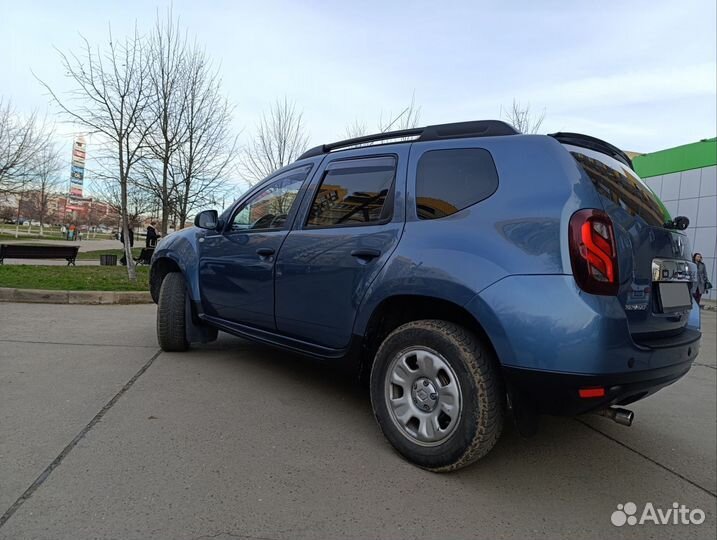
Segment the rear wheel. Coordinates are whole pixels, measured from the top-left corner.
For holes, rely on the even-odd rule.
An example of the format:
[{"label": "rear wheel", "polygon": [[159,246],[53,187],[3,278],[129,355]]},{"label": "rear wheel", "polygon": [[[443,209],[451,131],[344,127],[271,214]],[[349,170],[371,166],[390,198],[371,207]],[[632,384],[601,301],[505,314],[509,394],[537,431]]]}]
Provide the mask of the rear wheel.
[{"label": "rear wheel", "polygon": [[385,436],[401,455],[421,467],[435,471],[450,471],[466,466],[486,455],[497,441],[502,429],[505,407],[505,396],[502,383],[492,351],[482,343],[476,335],[456,324],[437,320],[422,320],[405,324],[393,331],[380,346],[371,373],[371,397],[374,413]]},{"label": "rear wheel", "polygon": [[178,272],[171,272],[164,277],[160,290],[157,313],[157,335],[159,344],[162,350],[169,352],[178,352],[187,350],[189,346],[186,333],[186,321],[185,317],[186,303],[186,285],[183,275]]}]

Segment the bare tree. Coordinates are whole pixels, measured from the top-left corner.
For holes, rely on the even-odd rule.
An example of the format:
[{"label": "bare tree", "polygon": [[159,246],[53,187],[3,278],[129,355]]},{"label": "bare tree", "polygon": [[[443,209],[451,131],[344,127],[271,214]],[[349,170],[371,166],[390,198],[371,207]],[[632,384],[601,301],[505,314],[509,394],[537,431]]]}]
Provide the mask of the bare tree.
[{"label": "bare tree", "polygon": [[12,220],[16,214],[16,210],[10,205],[4,203],[0,205],[0,220]]},{"label": "bare tree", "polygon": [[[389,112],[384,119],[383,111],[380,115],[377,124],[377,129],[379,133],[408,129],[418,127],[420,120],[420,116],[421,108],[415,104],[415,93],[411,98],[409,104],[396,114]],[[368,135],[370,135],[365,123],[358,120],[356,120],[350,125],[345,128],[346,137],[350,139]]]},{"label": "bare tree", "polygon": [[368,134],[368,131],[365,123],[355,119],[353,123],[345,127],[345,139],[352,139],[364,136]]},{"label": "bare tree", "polygon": [[[69,119],[86,127],[103,139],[108,158],[116,165],[120,196],[123,237],[128,238],[129,217],[128,212],[128,189],[133,168],[142,157],[149,131],[154,128],[154,123],[144,121],[146,109],[151,106],[156,98],[151,89],[146,44],[135,29],[133,34],[123,39],[114,40],[110,29],[106,47],[94,49],[84,37],[81,52],[66,54],[58,50],[66,75],[74,84],[74,88],[66,99],[61,98],[45,83],[40,81],[60,108]],[[129,280],[137,280],[129,243],[125,242],[125,250]]]},{"label": "bare tree", "polygon": [[296,106],[285,97],[283,100],[277,100],[270,109],[268,115],[264,114],[257,128],[256,135],[243,152],[242,167],[246,180],[251,184],[255,183],[277,170],[293,162],[306,149],[308,138],[305,132],[301,111],[297,111]]},{"label": "bare tree", "polygon": [[49,141],[51,134],[44,121],[39,119],[36,113],[32,113],[28,118],[22,118],[17,114],[10,101],[0,97],[0,194],[5,195],[18,192],[23,189],[28,180],[28,174],[38,151],[44,147]]},{"label": "bare tree", "polygon": [[392,131],[408,129],[418,127],[420,119],[421,108],[415,104],[415,94],[413,94],[410,103],[396,115],[389,113],[386,120],[383,119],[383,114],[380,115],[378,126],[381,133]]},{"label": "bare tree", "polygon": [[[141,223],[143,215],[147,214],[155,205],[157,201],[153,194],[137,182],[130,180],[127,186],[127,211],[128,223],[134,228],[138,227]],[[97,201],[102,202],[108,205],[112,211],[122,218],[122,195],[119,182],[115,181],[101,181],[93,184],[93,191],[96,195]],[[125,238],[129,237],[125,232]]]},{"label": "bare tree", "polygon": [[232,107],[221,93],[221,82],[217,72],[213,70],[205,53],[195,47],[188,62],[186,82],[187,112],[185,116],[186,138],[178,150],[174,168],[177,205],[177,216],[181,227],[187,221],[190,212],[198,206],[213,200],[222,192],[230,173],[234,171],[237,142],[237,137],[231,134]]},{"label": "bare tree", "polygon": [[147,187],[156,193],[161,203],[161,234],[167,234],[169,218],[173,210],[171,202],[176,189],[171,183],[171,165],[176,152],[184,142],[187,132],[187,124],[185,117],[187,111],[188,95],[186,82],[188,58],[187,38],[181,31],[178,20],[173,20],[171,7],[163,21],[158,14],[149,41],[148,53],[149,57],[149,80],[151,92],[157,97],[145,110],[147,116],[146,121],[155,127],[148,134],[148,146],[151,159],[156,160],[159,164],[149,163],[142,167]]},{"label": "bare tree", "polygon": [[42,236],[44,224],[48,213],[48,209],[50,198],[56,195],[63,181],[60,175],[63,168],[63,163],[60,157],[60,152],[56,143],[48,143],[35,155],[33,166],[33,179],[31,184],[36,193],[36,208],[33,217],[36,217],[40,223],[40,236]]},{"label": "bare tree", "polygon": [[524,106],[514,98],[511,107],[506,110],[501,109],[501,116],[521,133],[528,134],[537,134],[545,118],[546,113],[545,109],[538,115],[533,114],[529,103]]}]

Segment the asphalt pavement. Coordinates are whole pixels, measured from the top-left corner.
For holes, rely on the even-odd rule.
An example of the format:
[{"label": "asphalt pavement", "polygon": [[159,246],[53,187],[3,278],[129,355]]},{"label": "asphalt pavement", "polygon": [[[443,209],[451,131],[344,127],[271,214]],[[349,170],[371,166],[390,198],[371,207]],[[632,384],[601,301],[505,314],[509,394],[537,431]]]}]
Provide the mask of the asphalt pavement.
[{"label": "asphalt pavement", "polygon": [[[175,539],[432,538],[715,538],[717,503],[717,371],[715,367],[715,312],[705,312],[703,350],[686,378],[632,407],[637,419],[629,429],[596,416],[577,419],[545,418],[537,437],[523,440],[509,424],[495,449],[476,465],[451,474],[432,474],[410,465],[393,452],[374,422],[366,390],[342,367],[279,352],[222,334],[217,342],[182,353],[160,353],[155,338],[155,306],[0,305],[0,539],[167,538]],[[666,512],[675,502],[705,512],[703,524],[611,524],[611,515],[629,501],[637,505],[637,518],[648,503]]]}]

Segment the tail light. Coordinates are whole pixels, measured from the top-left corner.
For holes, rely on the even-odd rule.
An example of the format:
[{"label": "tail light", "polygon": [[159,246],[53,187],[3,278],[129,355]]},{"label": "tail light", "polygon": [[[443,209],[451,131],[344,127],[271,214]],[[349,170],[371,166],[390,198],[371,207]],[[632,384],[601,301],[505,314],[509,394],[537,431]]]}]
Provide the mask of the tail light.
[{"label": "tail light", "polygon": [[608,215],[600,210],[588,209],[579,211],[572,215],[569,226],[569,244],[572,268],[574,277],[579,287],[588,293],[602,295],[617,295],[619,285],[618,266],[615,237],[612,222]]}]

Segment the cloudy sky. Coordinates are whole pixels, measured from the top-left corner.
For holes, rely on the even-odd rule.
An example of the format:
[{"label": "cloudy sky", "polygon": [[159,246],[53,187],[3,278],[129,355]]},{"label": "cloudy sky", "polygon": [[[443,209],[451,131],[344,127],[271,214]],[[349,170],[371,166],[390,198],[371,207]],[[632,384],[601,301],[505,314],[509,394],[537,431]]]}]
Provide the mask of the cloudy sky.
[{"label": "cloudy sky", "polygon": [[[225,92],[236,107],[235,123],[245,140],[252,132],[261,113],[276,98],[286,96],[302,109],[312,145],[343,137],[347,125],[357,120],[373,128],[380,117],[399,112],[414,96],[421,109],[421,122],[425,124],[499,117],[501,109],[516,99],[538,112],[545,110],[544,131],[579,131],[603,138],[625,149],[646,152],[716,136],[717,53],[715,0],[566,2],[551,1],[465,2],[305,2],[174,0],[174,13],[221,67]],[[0,93],[22,110],[54,111],[33,72],[59,91],[69,88],[54,48],[69,52],[80,45],[80,33],[97,45],[106,40],[109,23],[115,36],[129,32],[136,22],[141,30],[150,26],[158,8],[163,12],[169,2],[122,0],[56,2],[29,0],[0,0]],[[75,127],[65,125],[60,129],[69,134]]]}]

